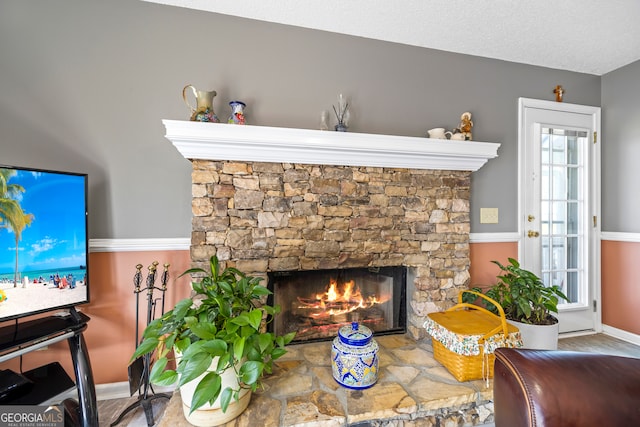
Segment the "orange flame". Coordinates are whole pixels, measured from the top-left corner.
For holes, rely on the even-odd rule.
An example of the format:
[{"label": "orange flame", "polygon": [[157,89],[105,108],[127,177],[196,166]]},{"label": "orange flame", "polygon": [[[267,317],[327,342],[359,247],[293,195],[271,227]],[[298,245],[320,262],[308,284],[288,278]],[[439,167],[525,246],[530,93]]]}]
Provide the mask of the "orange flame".
[{"label": "orange flame", "polygon": [[378,299],[377,295],[364,298],[353,280],[346,282],[342,285],[342,292],[338,289],[339,287],[336,279],[330,279],[327,291],[324,293],[316,294],[314,303],[308,300],[304,301],[299,299],[303,306],[309,308],[328,308],[328,312],[311,314],[312,317],[320,317],[328,315],[338,315],[353,311],[360,308],[367,308],[377,304],[381,304],[386,302],[389,298]]}]

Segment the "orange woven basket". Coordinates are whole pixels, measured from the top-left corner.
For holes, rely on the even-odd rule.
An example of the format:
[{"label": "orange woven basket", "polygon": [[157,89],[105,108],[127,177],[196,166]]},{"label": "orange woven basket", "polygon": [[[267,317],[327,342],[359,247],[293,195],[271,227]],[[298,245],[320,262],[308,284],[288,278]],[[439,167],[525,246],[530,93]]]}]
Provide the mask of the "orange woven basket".
[{"label": "orange woven basket", "polygon": [[[431,313],[427,316],[436,324],[450,332],[447,340],[432,336],[434,358],[443,365],[459,381],[465,381],[492,378],[495,358],[492,350],[487,351],[485,344],[488,340],[492,341],[493,346],[508,347],[522,347],[522,342],[518,328],[507,323],[502,307],[495,301],[485,295],[472,291],[460,291],[458,298],[458,304],[444,312]],[[462,295],[466,292],[487,300],[498,307],[500,317],[479,306],[462,302]],[[466,344],[478,347],[478,354],[472,355],[463,355],[447,347],[461,347]],[[454,341],[450,337],[455,337]]]}]

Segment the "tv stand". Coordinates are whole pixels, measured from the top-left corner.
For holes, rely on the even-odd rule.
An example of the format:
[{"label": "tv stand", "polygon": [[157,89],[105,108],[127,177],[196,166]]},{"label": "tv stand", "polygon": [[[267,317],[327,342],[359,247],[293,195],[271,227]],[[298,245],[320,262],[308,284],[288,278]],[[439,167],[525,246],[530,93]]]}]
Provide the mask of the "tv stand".
[{"label": "tv stand", "polygon": [[94,381],[88,353],[83,333],[90,318],[72,307],[67,315],[54,315],[6,326],[0,328],[0,363],[60,341],[67,340],[68,342],[73,363],[78,394],[78,402],[67,400],[62,403],[74,424],[83,427],[93,427],[98,425],[98,415]]}]

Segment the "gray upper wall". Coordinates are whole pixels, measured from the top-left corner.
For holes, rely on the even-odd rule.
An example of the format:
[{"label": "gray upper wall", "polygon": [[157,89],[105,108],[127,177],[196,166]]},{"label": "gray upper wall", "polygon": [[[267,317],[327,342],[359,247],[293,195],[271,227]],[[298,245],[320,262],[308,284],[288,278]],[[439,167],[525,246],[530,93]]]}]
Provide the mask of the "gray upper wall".
[{"label": "gray upper wall", "polygon": [[[0,4],[0,163],[89,173],[90,183],[90,238],[114,238],[188,237],[190,233],[190,165],[165,138],[161,119],[188,119],[189,113],[180,95],[185,84],[219,92],[214,106],[220,118],[228,117],[230,99],[246,101],[249,124],[317,129],[322,110],[330,110],[340,92],[349,97],[352,107],[351,132],[424,136],[430,127],[455,128],[463,111],[473,112],[475,140],[501,143],[500,154],[472,176],[472,232],[512,232],[517,230],[517,98],[522,97],[552,100],[555,84],[564,85],[566,102],[601,106],[601,77],[580,74],[255,21],[130,0],[60,0],[55,2],[5,1]],[[480,207],[500,208],[499,225],[478,224]]]},{"label": "gray upper wall", "polygon": [[627,66],[602,76],[602,129],[603,133],[602,162],[602,193],[603,231],[640,233],[640,169],[639,165],[640,157],[640,60]]}]

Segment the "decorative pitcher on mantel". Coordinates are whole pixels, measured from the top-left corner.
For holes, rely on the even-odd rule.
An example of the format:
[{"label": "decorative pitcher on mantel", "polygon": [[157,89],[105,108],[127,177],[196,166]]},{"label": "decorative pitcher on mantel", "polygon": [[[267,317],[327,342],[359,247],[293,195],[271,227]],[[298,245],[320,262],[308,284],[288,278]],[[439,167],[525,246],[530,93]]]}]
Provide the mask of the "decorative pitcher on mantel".
[{"label": "decorative pitcher on mantel", "polygon": [[[183,88],[183,98],[185,103],[190,109],[192,114],[190,118],[191,121],[209,122],[218,123],[220,122],[214,111],[213,104],[213,100],[217,93],[216,91],[203,91],[197,90],[193,85],[188,85]],[[187,99],[187,89],[190,88],[196,100],[196,107],[194,108]]]}]

